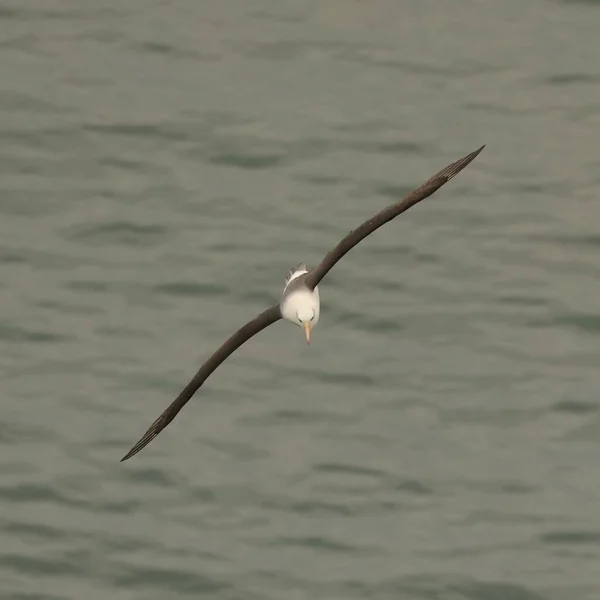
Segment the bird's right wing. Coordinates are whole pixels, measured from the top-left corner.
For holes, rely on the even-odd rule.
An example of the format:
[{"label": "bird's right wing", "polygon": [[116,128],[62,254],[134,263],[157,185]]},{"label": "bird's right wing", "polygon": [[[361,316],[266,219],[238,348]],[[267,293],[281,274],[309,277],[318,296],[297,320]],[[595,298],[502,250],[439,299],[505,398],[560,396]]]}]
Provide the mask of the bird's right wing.
[{"label": "bird's right wing", "polygon": [[461,171],[476,158],[485,146],[483,146],[449,165],[434,175],[423,184],[411,192],[403,199],[387,207],[346,235],[324,258],[319,265],[306,276],[305,283],[310,289],[314,289],[317,285],[335,264],[348,252],[362,240],[386,223],[393,219],[422,200],[430,196]]},{"label": "bird's right wing", "polygon": [[280,306],[276,304],[266,310],[243,326],[237,331],[202,365],[196,374],[178,396],[150,427],[142,437],[121,460],[122,462],[130,458],[139,452],[146,446],[168,425],[202,385],[212,372],[229,356],[249,339],[270,325],[281,319]]}]

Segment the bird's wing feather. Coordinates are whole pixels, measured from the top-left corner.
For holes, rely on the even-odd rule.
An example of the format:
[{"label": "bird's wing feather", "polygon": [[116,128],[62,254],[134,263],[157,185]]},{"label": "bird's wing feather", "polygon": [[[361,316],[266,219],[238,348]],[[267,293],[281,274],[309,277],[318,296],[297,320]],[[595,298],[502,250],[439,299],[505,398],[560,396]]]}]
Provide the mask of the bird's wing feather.
[{"label": "bird's wing feather", "polygon": [[158,418],[141,438],[121,460],[122,462],[134,456],[153,440],[175,417],[182,408],[191,398],[209,376],[220,364],[238,348],[252,337],[281,318],[280,308],[278,304],[269,308],[236,331],[200,368],[196,374],[179,395],[171,404]]},{"label": "bird's wing feather", "polygon": [[307,270],[306,264],[303,262],[296,266],[291,269],[290,270],[285,280],[285,284],[287,287],[287,285],[296,273],[301,272],[303,272]]},{"label": "bird's wing feather", "polygon": [[338,261],[357,244],[380,227],[424,199],[430,196],[461,171],[479,155],[485,145],[446,167],[434,175],[422,185],[414,190],[401,200],[387,207],[366,221],[357,228],[349,232],[323,259],[320,264],[307,275],[305,282],[310,289],[314,289],[323,278]]}]

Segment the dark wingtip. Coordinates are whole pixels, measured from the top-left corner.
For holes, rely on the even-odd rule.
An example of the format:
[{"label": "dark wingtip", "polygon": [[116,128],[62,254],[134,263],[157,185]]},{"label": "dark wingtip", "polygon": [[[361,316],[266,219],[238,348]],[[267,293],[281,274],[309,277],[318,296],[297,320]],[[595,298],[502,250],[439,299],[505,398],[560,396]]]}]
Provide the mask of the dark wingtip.
[{"label": "dark wingtip", "polygon": [[128,460],[130,458],[136,454],[132,449],[124,456],[120,459],[120,461],[121,463]]},{"label": "dark wingtip", "polygon": [[485,144],[480,147],[467,155],[458,161],[456,162],[459,163],[464,164],[465,162],[468,164],[474,160],[483,150],[486,146],[486,144]]},{"label": "dark wingtip", "polygon": [[484,145],[453,163],[447,167],[435,176],[426,185],[431,183],[441,177],[447,182],[459,173],[477,157],[485,147]]},{"label": "dark wingtip", "polygon": [[130,450],[119,462],[123,462],[129,459],[138,453],[150,443],[160,432],[164,428],[159,426],[159,420],[153,424],[143,436]]},{"label": "dark wingtip", "polygon": [[486,146],[486,144],[483,145],[471,153],[472,159],[470,160],[472,160],[478,156],[483,150]]}]

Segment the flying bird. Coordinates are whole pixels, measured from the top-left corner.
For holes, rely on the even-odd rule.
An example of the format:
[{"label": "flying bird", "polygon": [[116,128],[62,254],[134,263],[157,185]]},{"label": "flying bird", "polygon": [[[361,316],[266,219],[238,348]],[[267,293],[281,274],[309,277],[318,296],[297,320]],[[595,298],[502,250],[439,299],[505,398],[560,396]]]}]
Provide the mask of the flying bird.
[{"label": "flying bird", "polygon": [[256,334],[282,318],[302,328],[309,344],[312,331],[319,319],[320,307],[318,285],[321,281],[340,259],[362,240],[382,226],[422,200],[430,196],[472,162],[483,149],[485,145],[447,166],[401,200],[387,207],[346,235],[323,259],[317,267],[310,271],[303,262],[291,270],[286,280],[280,301],[267,309],[235,332],[201,367],[179,395],[158,418],[141,438],[121,460],[123,462],[138,453],[154,439],[170,423],[206,380],[234,351]]}]

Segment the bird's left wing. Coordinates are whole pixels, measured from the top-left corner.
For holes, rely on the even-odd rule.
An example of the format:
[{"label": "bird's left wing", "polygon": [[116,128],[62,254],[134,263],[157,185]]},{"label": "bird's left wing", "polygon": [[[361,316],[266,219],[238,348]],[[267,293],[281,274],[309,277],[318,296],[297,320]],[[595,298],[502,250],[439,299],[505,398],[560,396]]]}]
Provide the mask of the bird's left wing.
[{"label": "bird's left wing", "polygon": [[473,161],[483,149],[485,145],[447,166],[401,200],[387,207],[346,235],[324,258],[319,265],[306,276],[305,283],[310,289],[314,289],[323,278],[338,261],[357,244],[380,227],[424,199],[430,196]]}]

